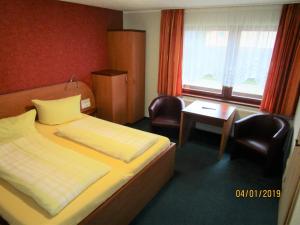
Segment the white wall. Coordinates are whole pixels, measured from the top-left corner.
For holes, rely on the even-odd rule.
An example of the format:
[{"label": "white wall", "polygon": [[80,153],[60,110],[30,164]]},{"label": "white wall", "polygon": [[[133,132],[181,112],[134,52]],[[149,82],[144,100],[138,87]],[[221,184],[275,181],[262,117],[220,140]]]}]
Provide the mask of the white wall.
[{"label": "white wall", "polygon": [[145,83],[146,81],[145,90],[145,116],[148,116],[148,107],[153,99],[158,96],[157,95],[158,68],[159,58],[159,49],[160,27],[160,11],[143,11],[139,12],[123,12],[123,25],[124,29],[135,29],[146,30],[146,66]]}]

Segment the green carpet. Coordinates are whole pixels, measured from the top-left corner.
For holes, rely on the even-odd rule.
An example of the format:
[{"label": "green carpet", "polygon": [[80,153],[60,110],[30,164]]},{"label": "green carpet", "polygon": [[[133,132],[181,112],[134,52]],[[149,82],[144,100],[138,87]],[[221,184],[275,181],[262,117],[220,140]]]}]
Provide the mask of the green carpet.
[{"label": "green carpet", "polygon": [[[280,186],[280,178],[265,178],[262,174],[262,168],[259,163],[245,158],[241,158],[231,161],[227,152],[221,160],[217,160],[218,149],[220,141],[220,136],[215,134],[194,130],[191,135],[188,142],[181,148],[177,149],[175,172],[174,177],[170,181],[155,197],[132,222],[131,225],[273,225],[277,224],[278,198],[235,198],[235,189],[278,189]],[[149,130],[149,120],[145,119],[133,125],[133,127],[143,130]],[[159,131],[161,134],[168,135],[173,142],[178,142],[173,133]]]}]

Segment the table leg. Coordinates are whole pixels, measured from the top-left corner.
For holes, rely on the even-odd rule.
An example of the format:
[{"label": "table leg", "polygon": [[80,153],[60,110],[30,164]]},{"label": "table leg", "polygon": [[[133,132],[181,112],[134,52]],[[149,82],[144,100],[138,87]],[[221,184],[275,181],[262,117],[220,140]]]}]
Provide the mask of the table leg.
[{"label": "table leg", "polygon": [[180,131],[179,140],[179,147],[181,147],[186,141],[186,140],[189,136],[191,128],[193,127],[195,122],[192,116],[189,115],[182,112],[181,113]]},{"label": "table leg", "polygon": [[232,124],[234,120],[235,112],[233,112],[230,117],[229,117],[227,121],[224,121],[222,132],[221,142],[220,147],[219,154],[219,158],[221,158],[222,157],[226,147],[228,139],[229,138],[232,125]]},{"label": "table leg", "polygon": [[185,116],[183,112],[181,112],[180,128],[179,139],[179,147],[180,147],[184,144],[185,140],[185,133],[186,127],[185,127],[186,125]]}]

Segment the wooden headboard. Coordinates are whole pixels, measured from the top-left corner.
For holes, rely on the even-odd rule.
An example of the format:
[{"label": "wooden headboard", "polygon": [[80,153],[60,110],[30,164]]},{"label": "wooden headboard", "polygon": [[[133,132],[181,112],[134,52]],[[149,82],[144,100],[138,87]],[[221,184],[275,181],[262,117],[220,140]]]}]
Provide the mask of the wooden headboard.
[{"label": "wooden headboard", "polygon": [[6,118],[4,117],[14,116],[26,112],[34,107],[31,101],[33,99],[50,100],[68,97],[81,94],[81,99],[85,99],[89,98],[91,103],[90,107],[85,108],[80,110],[84,113],[91,114],[96,110],[94,96],[91,90],[85,83],[79,81],[77,82],[71,82],[54,85],[16,92],[4,95],[0,95],[0,118]]}]

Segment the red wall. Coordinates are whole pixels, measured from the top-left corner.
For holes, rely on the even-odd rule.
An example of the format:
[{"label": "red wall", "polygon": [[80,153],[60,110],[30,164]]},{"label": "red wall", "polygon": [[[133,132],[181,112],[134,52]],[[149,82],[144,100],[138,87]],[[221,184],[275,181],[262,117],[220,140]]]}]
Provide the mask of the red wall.
[{"label": "red wall", "polygon": [[91,79],[90,72],[96,70],[107,68],[108,60],[106,41],[106,29],[122,29],[122,12],[118,11],[63,2],[52,0],[0,0],[0,94],[52,84],[68,81],[71,75],[76,75],[76,78],[90,84]]}]

